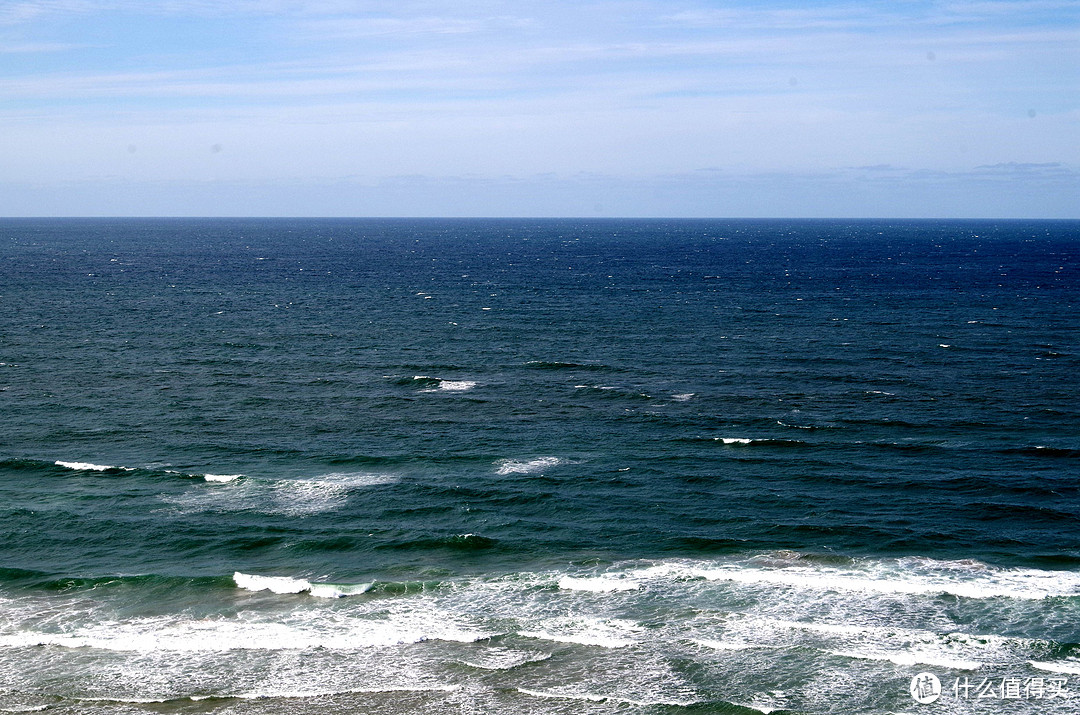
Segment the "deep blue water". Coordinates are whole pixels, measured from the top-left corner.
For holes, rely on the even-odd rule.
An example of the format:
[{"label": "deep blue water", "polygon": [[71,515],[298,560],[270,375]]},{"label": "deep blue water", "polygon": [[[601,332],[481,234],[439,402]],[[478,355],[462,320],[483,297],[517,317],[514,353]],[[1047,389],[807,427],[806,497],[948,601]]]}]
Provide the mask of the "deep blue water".
[{"label": "deep blue water", "polygon": [[[1080,691],[1080,221],[158,220],[6,220],[0,221],[0,710],[54,712],[663,712],[983,712],[1073,712],[1077,700],[1046,695]],[[977,699],[949,689],[963,680],[1020,678],[1023,698]],[[947,690],[933,706],[914,703],[907,684],[921,670],[937,673]]]}]

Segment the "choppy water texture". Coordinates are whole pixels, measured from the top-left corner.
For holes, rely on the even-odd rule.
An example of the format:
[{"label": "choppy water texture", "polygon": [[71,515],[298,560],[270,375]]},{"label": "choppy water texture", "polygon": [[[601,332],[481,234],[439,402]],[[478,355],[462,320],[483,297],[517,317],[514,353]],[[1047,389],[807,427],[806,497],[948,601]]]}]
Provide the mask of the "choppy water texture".
[{"label": "choppy water texture", "polygon": [[[341,220],[2,220],[0,244],[0,712],[111,713],[755,713],[1072,713],[1080,706],[1080,329],[1080,222]],[[937,674],[945,691],[932,705],[915,702],[908,685],[920,671]]]}]

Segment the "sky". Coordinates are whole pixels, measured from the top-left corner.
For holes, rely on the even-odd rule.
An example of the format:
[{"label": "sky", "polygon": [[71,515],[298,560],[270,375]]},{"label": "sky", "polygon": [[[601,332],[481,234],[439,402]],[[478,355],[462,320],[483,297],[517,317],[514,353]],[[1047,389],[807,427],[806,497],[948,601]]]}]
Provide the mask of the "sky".
[{"label": "sky", "polygon": [[698,0],[371,0],[0,0],[0,216],[475,216],[1080,218],[1080,0],[792,0],[777,2]]}]

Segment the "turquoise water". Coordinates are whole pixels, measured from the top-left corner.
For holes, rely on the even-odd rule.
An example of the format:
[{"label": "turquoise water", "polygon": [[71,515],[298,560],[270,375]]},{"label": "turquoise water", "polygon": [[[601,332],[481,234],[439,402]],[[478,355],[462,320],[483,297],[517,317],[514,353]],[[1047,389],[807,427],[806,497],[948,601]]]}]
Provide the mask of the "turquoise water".
[{"label": "turquoise water", "polygon": [[[99,712],[710,712],[1073,712],[1080,683],[1080,435],[1077,400],[1080,222],[343,220],[161,220],[0,220],[0,711]],[[913,675],[936,673],[945,691],[936,703],[920,706],[907,691]],[[997,683],[999,698],[974,696],[982,682]]]}]

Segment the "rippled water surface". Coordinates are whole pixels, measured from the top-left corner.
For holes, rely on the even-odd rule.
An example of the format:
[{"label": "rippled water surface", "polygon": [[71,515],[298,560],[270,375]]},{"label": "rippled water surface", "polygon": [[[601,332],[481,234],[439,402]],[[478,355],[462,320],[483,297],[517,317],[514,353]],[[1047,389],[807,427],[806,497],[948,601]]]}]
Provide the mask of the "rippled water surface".
[{"label": "rippled water surface", "polygon": [[[100,220],[0,220],[0,712],[113,713],[321,713],[384,712],[695,713],[1076,712],[1080,689],[1080,278],[1079,222],[407,220]],[[943,689],[938,701],[921,706],[908,691],[914,675],[935,673]]]}]

